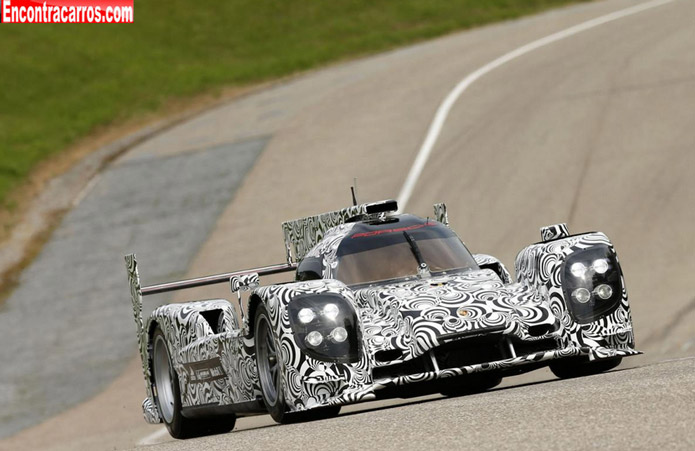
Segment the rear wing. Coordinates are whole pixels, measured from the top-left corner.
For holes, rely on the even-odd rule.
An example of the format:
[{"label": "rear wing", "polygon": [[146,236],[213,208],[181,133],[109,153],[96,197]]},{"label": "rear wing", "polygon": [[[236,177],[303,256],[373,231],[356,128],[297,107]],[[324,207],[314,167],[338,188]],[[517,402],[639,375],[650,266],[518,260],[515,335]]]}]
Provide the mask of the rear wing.
[{"label": "rear wing", "polygon": [[304,257],[323,237],[328,230],[339,225],[355,220],[362,219],[366,216],[398,211],[397,201],[393,200],[385,200],[379,202],[356,205],[339,210],[299,219],[282,223],[288,264],[301,261]]},{"label": "rear wing", "polygon": [[[232,272],[189,279],[147,286],[141,289],[142,296],[151,295],[161,293],[210,285],[232,282],[233,288],[235,283],[238,284],[239,280],[244,276],[264,276],[286,272],[296,271],[297,265],[291,264],[278,264],[269,266],[254,268]],[[135,255],[131,254],[125,258],[131,257],[135,262]],[[235,289],[231,291],[239,291]]]},{"label": "rear wing", "polygon": [[125,258],[126,266],[130,288],[130,294],[137,331],[138,344],[143,362],[143,369],[147,375],[149,368],[147,364],[147,341],[145,337],[145,326],[142,315],[143,296],[151,295],[178,290],[200,287],[214,284],[229,283],[232,291],[237,292],[258,284],[258,277],[297,270],[297,265],[289,263],[262,267],[183,280],[141,287],[136,254],[127,254]]},{"label": "rear wing", "polygon": [[263,276],[293,271],[297,269],[297,264],[280,264],[225,273],[141,287],[136,254],[127,254],[125,259],[129,282],[131,299],[139,340],[144,328],[144,323],[142,317],[142,310],[143,296],[216,284],[229,283],[231,290],[237,292],[252,284],[258,284],[258,276]]},{"label": "rear wing", "polygon": [[367,214],[367,204],[361,204],[339,210],[318,215],[289,221],[282,223],[282,228],[285,242],[286,254],[288,264],[301,261],[311,248],[320,241],[328,230],[341,224],[346,223],[349,219]]}]

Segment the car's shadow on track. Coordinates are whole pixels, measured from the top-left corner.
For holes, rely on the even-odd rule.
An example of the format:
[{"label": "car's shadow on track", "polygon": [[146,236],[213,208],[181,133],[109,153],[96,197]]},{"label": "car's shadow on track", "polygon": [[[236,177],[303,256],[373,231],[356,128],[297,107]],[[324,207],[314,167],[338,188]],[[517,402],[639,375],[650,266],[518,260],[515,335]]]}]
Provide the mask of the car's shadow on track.
[{"label": "car's shadow on track", "polygon": [[[353,417],[364,414],[385,411],[395,408],[423,405],[441,401],[491,395],[525,387],[539,386],[547,384],[562,383],[567,381],[551,376],[538,380],[515,383],[511,380],[509,385],[505,385],[482,392],[454,397],[449,397],[438,394],[429,395],[413,398],[399,398],[373,401],[363,404],[358,404],[346,407],[347,411],[343,411],[338,417],[330,419],[293,423],[297,426],[324,421],[333,421],[339,418]],[[233,433],[238,433],[246,431],[255,431],[278,426],[293,426],[274,423],[267,414],[261,416],[248,418],[249,425],[239,424]],[[639,367],[618,368],[603,374],[624,372],[639,368]],[[578,379],[584,379],[601,375],[583,377]]]},{"label": "car's shadow on track", "polygon": [[[624,373],[663,362],[651,362],[641,365],[629,366],[612,370],[601,374],[565,380],[557,378],[550,374],[545,375],[539,374],[535,380],[520,380],[516,382],[513,376],[506,379],[503,385],[483,392],[453,397],[449,397],[438,394],[434,394],[412,398],[400,398],[372,401],[362,404],[357,404],[346,406],[339,416],[335,418],[287,424],[279,424],[274,422],[269,415],[262,415],[240,418],[235,428],[230,434],[240,434],[246,432],[253,433],[278,426],[302,428],[313,425],[350,418],[357,418],[361,415],[379,412],[387,412],[391,409],[402,407],[413,407],[427,405],[438,402],[456,401],[463,402],[467,399],[471,399],[484,396],[493,396],[510,392],[514,390],[538,386],[548,386],[606,376],[616,373]],[[206,440],[202,438],[192,440]]]}]

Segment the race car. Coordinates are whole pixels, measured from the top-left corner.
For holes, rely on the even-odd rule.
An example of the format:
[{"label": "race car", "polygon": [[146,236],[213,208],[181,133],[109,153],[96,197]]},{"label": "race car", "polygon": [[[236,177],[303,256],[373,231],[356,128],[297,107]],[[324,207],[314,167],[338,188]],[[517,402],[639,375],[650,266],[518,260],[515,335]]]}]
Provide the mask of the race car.
[{"label": "race car", "polygon": [[[472,254],[448,224],[446,205],[435,204],[433,219],[398,213],[397,203],[391,200],[351,206],[337,211],[283,223],[287,261],[277,265],[141,287],[135,254],[125,256],[147,396],[143,403],[144,418],[151,423],[164,423],[173,437],[182,438],[231,431],[238,416],[269,413],[279,423],[337,416],[342,405],[390,397],[407,397],[436,393],[452,396],[482,391],[498,385],[502,378],[547,366],[560,378],[593,374],[615,368],[623,357],[636,355],[629,303],[622,272],[612,242],[601,232],[570,235],[565,223],[541,228],[542,241],[520,251],[515,261],[516,283],[500,260],[485,254]],[[142,296],[217,283],[229,283],[238,301],[219,299],[161,305],[143,322]],[[261,286],[259,277],[279,273],[294,273],[288,282]]]}]

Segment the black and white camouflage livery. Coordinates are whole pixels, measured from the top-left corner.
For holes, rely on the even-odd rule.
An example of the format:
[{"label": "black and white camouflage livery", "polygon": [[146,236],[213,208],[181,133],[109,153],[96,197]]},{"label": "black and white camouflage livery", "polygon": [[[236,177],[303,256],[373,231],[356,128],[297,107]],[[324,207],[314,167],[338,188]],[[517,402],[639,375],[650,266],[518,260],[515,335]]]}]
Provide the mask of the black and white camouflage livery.
[{"label": "black and white camouflage livery", "polygon": [[[293,271],[304,258],[316,258],[323,262],[320,278],[265,286],[258,285],[258,271],[234,272],[227,280],[234,292],[248,291],[247,302],[232,303],[222,299],[163,305],[155,310],[147,321],[141,319],[142,297],[149,287],[141,288],[134,254],[126,257],[147,395],[143,405],[145,419],[152,424],[163,421],[153,380],[152,336],[157,328],[165,335],[179,387],[182,416],[198,418],[220,414],[244,415],[266,412],[264,393],[259,378],[253,322],[261,306],[265,310],[278,344],[283,397],[288,413],[341,405],[408,393],[409,387],[431,387],[430,391],[446,391],[441,387],[465,385],[472,374],[502,377],[561,362],[587,366],[600,361],[612,361],[635,354],[631,315],[621,271],[614,305],[596,316],[568,297],[567,262],[584,252],[604,252],[609,260],[618,264],[611,241],[599,231],[571,236],[564,224],[542,228],[543,241],[521,250],[515,262],[516,283],[502,263],[490,255],[474,255],[477,267],[463,271],[452,270],[424,276],[414,270],[412,276],[381,283],[346,285],[336,278],[339,247],[363,221],[351,219],[362,217],[374,221],[399,217],[386,210],[370,214],[370,205],[359,205],[339,211],[282,224],[288,260],[287,268]],[[315,357],[300,344],[291,316],[292,303],[302,299],[323,299],[333,295],[354,313],[358,338],[358,353],[349,362]],[[434,217],[444,224],[449,222],[444,204],[436,204]]]}]

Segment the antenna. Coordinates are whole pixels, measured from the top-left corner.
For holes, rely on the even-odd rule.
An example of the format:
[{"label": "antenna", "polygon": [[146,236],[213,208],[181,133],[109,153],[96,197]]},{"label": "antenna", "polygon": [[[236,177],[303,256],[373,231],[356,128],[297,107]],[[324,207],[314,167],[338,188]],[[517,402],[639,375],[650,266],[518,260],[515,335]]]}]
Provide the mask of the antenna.
[{"label": "antenna", "polygon": [[356,197],[356,192],[357,180],[355,177],[353,180],[353,186],[351,186],[351,192],[352,196],[353,206],[357,206],[358,205]]}]

